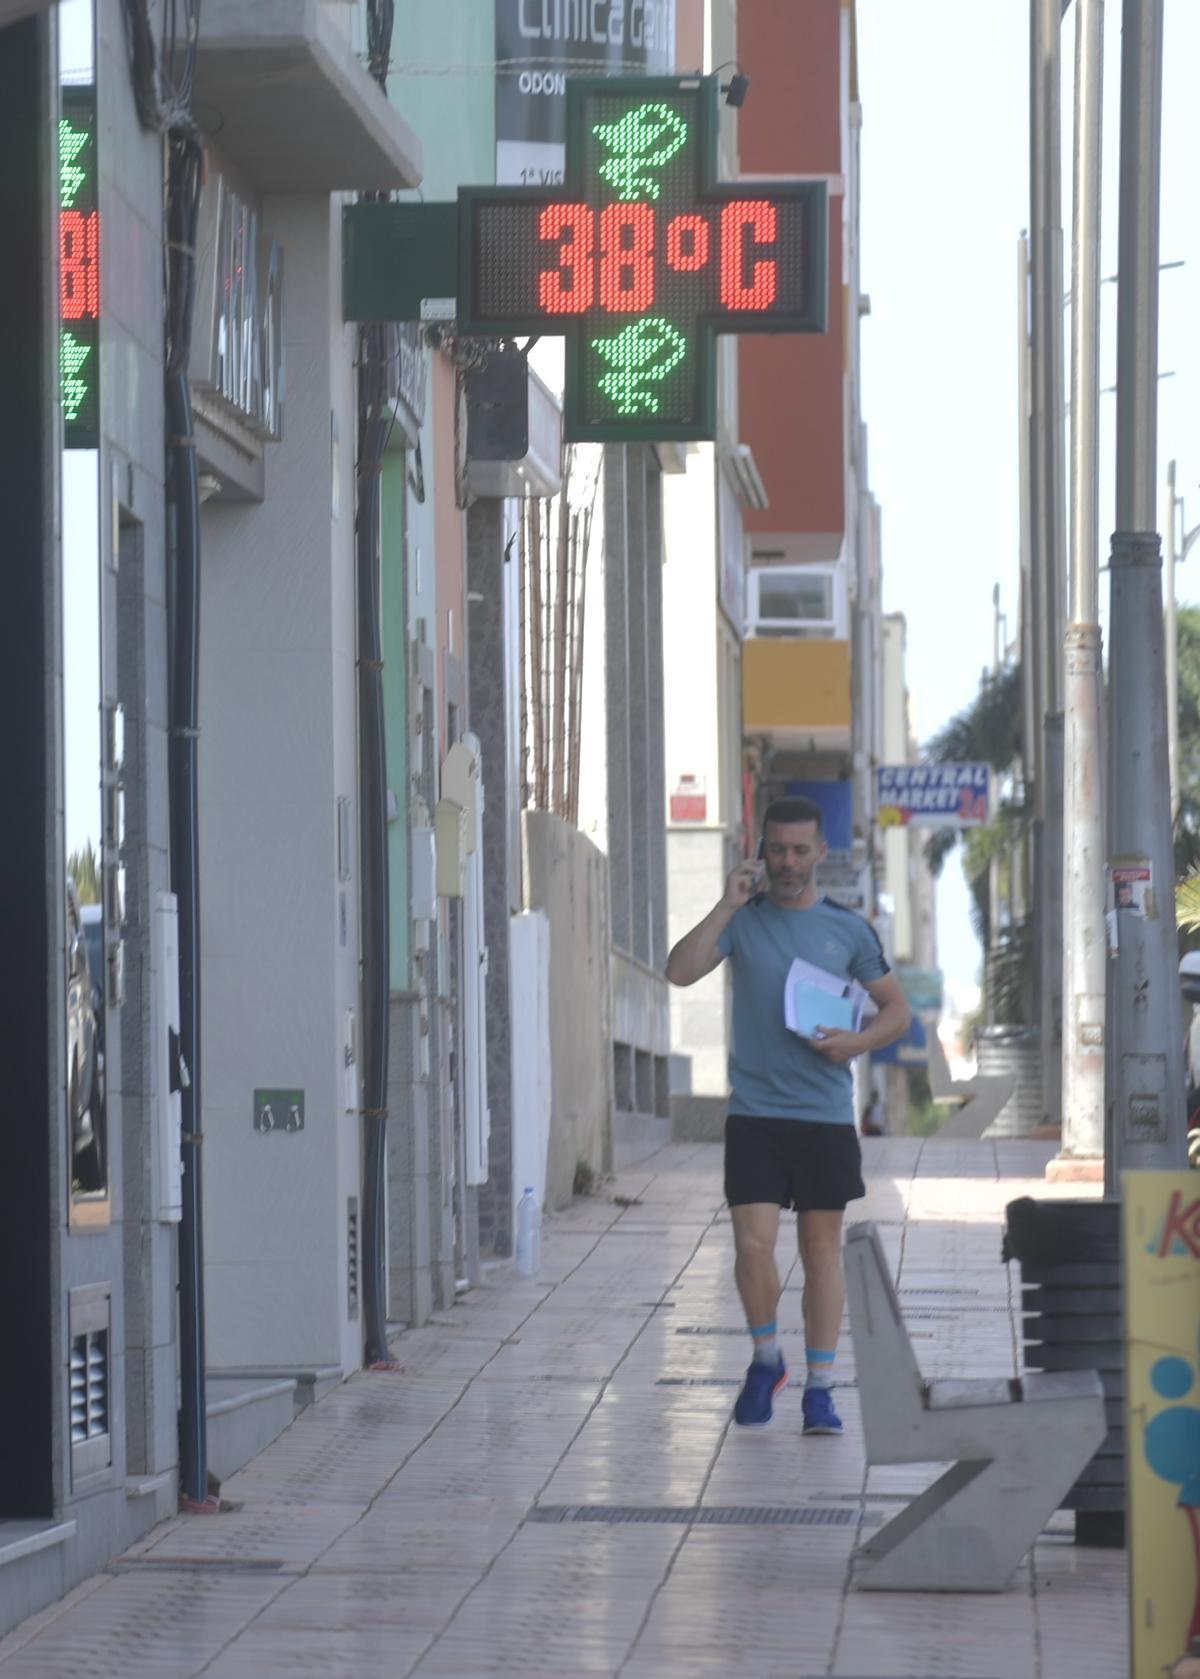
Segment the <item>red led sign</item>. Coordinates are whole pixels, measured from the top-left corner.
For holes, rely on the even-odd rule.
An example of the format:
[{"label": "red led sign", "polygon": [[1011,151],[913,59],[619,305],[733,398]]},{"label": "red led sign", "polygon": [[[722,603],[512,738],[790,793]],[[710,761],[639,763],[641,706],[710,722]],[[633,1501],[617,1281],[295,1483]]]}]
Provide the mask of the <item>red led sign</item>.
[{"label": "red led sign", "polygon": [[560,332],[568,338],[566,425],[572,439],[680,439],[713,437],[715,429],[715,335],[720,332],[825,330],[826,188],[812,181],[721,182],[717,172],[718,88],[714,77],[686,80],[616,79],[568,83],[567,182],[553,193],[529,188],[463,189],[459,196],[459,325],[465,333]]},{"label": "red led sign", "polygon": [[89,215],[77,210],[62,210],[60,214],[60,276],[61,316],[64,321],[77,321],[83,318],[97,320],[99,316],[99,213],[93,210]]}]

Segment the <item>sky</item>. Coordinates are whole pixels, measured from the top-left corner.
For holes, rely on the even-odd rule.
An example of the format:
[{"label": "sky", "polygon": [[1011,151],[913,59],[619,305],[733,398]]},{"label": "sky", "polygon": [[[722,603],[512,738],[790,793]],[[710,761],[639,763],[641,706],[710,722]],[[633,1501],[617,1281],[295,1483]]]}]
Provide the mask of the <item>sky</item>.
[{"label": "sky", "polygon": [[[1029,221],[1028,142],[1029,5],[1018,0],[858,0],[859,83],[862,106],[862,283],[872,302],[863,330],[863,404],[869,431],[871,484],[883,512],[884,609],[907,614],[908,676],[918,737],[924,741],[975,696],[993,645],[992,589],[998,582],[1011,636],[1016,632],[1019,569],[1017,363],[1017,245]],[[1196,210],[1195,161],[1200,155],[1200,106],[1195,79],[1200,57],[1200,4],[1195,0],[1165,0],[1160,261],[1185,264],[1161,276],[1159,462],[1165,528],[1166,462],[1176,457],[1189,528],[1200,519],[1200,429],[1193,415],[1200,388],[1200,218]],[[1102,275],[1115,275],[1121,4],[1110,0],[1105,9],[1104,157]],[[939,954],[949,989],[960,990],[978,979],[980,952],[970,926],[966,888],[957,859],[948,865],[938,891]],[[1071,144],[1074,6],[1063,23],[1064,271],[1070,282]],[[1113,527],[1115,397],[1101,397],[1100,529],[1104,546]],[[1116,286],[1102,287],[1101,386],[1115,384]],[[1200,543],[1179,575],[1179,599],[1200,604]],[[1106,618],[1107,580],[1101,577],[1102,621]]]}]

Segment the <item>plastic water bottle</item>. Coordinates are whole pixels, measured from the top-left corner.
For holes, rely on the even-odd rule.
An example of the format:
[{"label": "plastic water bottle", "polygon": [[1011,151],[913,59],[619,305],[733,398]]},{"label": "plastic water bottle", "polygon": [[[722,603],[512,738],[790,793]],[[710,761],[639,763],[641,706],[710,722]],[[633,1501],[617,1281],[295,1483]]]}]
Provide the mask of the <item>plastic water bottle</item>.
[{"label": "plastic water bottle", "polygon": [[527,1186],[517,1208],[516,1217],[516,1247],[515,1252],[516,1268],[519,1274],[525,1277],[535,1277],[540,1269],[541,1210],[532,1188]]}]

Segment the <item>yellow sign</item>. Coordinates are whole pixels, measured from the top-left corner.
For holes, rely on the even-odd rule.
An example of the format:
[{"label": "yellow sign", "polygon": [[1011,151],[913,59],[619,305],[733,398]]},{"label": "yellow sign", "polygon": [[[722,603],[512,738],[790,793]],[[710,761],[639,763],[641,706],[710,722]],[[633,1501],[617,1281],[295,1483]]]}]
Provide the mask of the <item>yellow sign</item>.
[{"label": "yellow sign", "polygon": [[1123,1174],[1123,1242],[1127,1387],[1126,1410],[1128,1476],[1132,1679],[1163,1679],[1200,1635],[1200,1176],[1193,1172],[1144,1171]]}]

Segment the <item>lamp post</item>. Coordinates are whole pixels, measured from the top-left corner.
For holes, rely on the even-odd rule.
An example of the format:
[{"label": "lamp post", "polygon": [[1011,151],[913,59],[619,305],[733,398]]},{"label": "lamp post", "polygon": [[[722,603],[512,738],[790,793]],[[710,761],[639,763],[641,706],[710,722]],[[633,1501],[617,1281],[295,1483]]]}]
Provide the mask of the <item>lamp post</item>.
[{"label": "lamp post", "polygon": [[1168,741],[1172,831],[1178,821],[1180,801],[1178,705],[1178,643],[1175,568],[1185,561],[1193,544],[1200,535],[1200,524],[1186,532],[1183,499],[1176,494],[1176,462],[1172,459],[1168,465],[1168,515],[1165,550],[1165,622]]},{"label": "lamp post", "polygon": [[1030,474],[1035,678],[1039,747],[1036,757],[1034,856],[1037,905],[1037,1004],[1042,1064],[1042,1122],[1057,1125],[1062,1113],[1063,851],[1064,771],[1063,650],[1066,537],[1061,149],[1061,42],[1062,0],[1031,0],[1031,167]]},{"label": "lamp post", "polygon": [[1187,1164],[1182,1041],[1180,1037],[1171,819],[1160,537],[1156,531],[1158,280],[1163,0],[1123,0],[1122,25],[1117,368],[1116,528],[1111,544],[1109,855],[1113,881],[1117,865],[1144,885],[1140,912],[1114,914],[1106,1038],[1109,1060],[1105,1185],[1108,1196],[1117,1194],[1122,1169],[1177,1169]]},{"label": "lamp post", "polygon": [[1106,967],[1104,908],[1105,855],[1101,737],[1101,634],[1099,622],[1098,466],[1099,273],[1104,0],[1077,0],[1074,139],[1074,213],[1071,306],[1072,334],[1069,617],[1064,642],[1065,757],[1063,875],[1064,925],[1063,931],[1062,1152],[1048,1167],[1047,1178],[1103,1177],[1105,1076],[1104,1040]]}]

